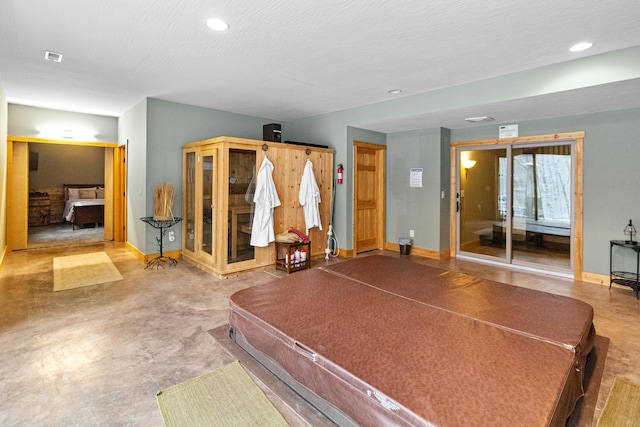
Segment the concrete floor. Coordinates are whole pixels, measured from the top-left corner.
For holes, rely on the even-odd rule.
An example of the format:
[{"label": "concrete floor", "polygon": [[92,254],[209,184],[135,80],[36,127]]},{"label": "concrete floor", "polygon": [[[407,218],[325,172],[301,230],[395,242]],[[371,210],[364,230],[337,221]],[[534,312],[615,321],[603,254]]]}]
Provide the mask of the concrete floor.
[{"label": "concrete floor", "polygon": [[[281,277],[283,273],[272,270],[257,272],[225,280],[217,279],[181,260],[175,268],[149,270],[121,244],[107,242],[82,246],[31,250],[8,253],[0,270],[0,389],[0,426],[133,425],[163,425],[155,397],[158,391],[227,364],[235,359],[207,331],[227,323],[229,296],[235,291]],[[640,330],[637,326],[640,306],[631,289],[611,289],[605,286],[454,260],[440,261],[410,257],[417,262],[462,272],[498,281],[573,297],[588,302],[594,307],[596,332],[611,339],[595,415],[597,420],[616,374],[640,384],[640,365],[634,360],[640,353]],[[123,276],[122,281],[53,293],[53,257],[106,251]],[[285,415],[290,421],[296,417],[294,413]]]}]

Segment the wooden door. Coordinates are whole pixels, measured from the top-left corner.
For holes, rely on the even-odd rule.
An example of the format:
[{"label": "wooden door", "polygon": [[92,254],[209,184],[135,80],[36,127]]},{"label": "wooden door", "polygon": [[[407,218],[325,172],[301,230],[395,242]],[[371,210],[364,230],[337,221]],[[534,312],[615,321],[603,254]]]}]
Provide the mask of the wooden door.
[{"label": "wooden door", "polygon": [[384,232],[385,228],[384,205],[385,196],[384,187],[385,182],[384,155],[386,146],[354,141],[354,254],[371,250],[384,248]]}]

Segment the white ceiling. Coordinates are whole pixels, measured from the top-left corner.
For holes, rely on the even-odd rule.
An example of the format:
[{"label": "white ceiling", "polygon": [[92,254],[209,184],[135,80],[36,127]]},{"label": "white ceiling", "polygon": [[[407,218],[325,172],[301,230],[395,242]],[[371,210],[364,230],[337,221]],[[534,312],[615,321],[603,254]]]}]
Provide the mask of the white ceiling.
[{"label": "white ceiling", "polygon": [[[352,108],[501,76],[640,45],[640,0],[602,0],[594,3],[581,0],[492,0],[481,2],[470,0],[326,0],[322,1],[190,0],[1,0],[0,5],[0,80],[9,102],[118,116],[148,97],[284,121]],[[425,115],[357,123],[370,129],[386,132],[443,126],[454,129],[472,125],[460,119],[468,116],[488,115],[496,118],[496,123],[640,107],[640,79],[634,79],[600,86],[530,98],[433,112]],[[218,34],[205,27],[206,20],[217,15],[230,23],[230,31]],[[586,40],[594,42],[593,48],[576,54],[568,51],[569,45]],[[62,64],[44,61],[45,49],[64,54]],[[388,95],[389,89],[403,89],[400,95]]]}]

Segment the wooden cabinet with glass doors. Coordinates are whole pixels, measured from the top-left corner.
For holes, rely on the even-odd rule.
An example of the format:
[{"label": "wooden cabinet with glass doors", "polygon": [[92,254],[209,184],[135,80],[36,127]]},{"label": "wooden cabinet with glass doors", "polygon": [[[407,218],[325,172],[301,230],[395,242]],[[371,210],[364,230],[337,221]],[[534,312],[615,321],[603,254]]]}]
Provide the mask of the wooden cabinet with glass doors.
[{"label": "wooden cabinet with glass doors", "polygon": [[183,258],[201,268],[220,277],[231,276],[244,271],[275,266],[275,247],[273,243],[265,247],[255,247],[250,245],[253,221],[254,205],[253,200],[257,174],[265,155],[274,165],[273,179],[282,205],[274,209],[274,233],[278,234],[293,228],[305,230],[304,215],[298,199],[301,178],[307,161],[311,161],[321,195],[320,213],[324,232],[314,227],[309,233],[311,241],[319,243],[311,247],[311,257],[324,256],[324,245],[330,217],[333,162],[333,151],[328,149],[229,137],[220,137],[183,145]]}]

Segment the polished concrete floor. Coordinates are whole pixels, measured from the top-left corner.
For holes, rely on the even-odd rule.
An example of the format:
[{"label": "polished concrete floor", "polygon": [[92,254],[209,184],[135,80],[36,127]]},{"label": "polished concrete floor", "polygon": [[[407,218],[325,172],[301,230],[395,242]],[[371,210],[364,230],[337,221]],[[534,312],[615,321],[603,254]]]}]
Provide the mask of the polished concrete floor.
[{"label": "polished concrete floor", "polygon": [[[271,269],[224,280],[217,279],[181,260],[175,268],[149,270],[121,244],[107,242],[71,247],[56,247],[8,253],[0,270],[0,379],[0,426],[130,425],[135,426],[163,425],[155,398],[158,391],[210,371],[235,359],[207,332],[227,323],[229,295],[238,290],[277,279],[284,274]],[[635,359],[640,353],[640,303],[630,289],[621,289],[501,268],[458,260],[438,261],[409,256],[417,262],[450,269],[490,279],[572,297],[589,302],[595,309],[595,324],[598,334],[611,338],[595,416],[597,420],[616,374],[640,384],[640,366]],[[53,293],[52,259],[56,257],[105,250],[125,279],[121,281]],[[292,421],[296,414],[287,413],[286,417]]]}]

